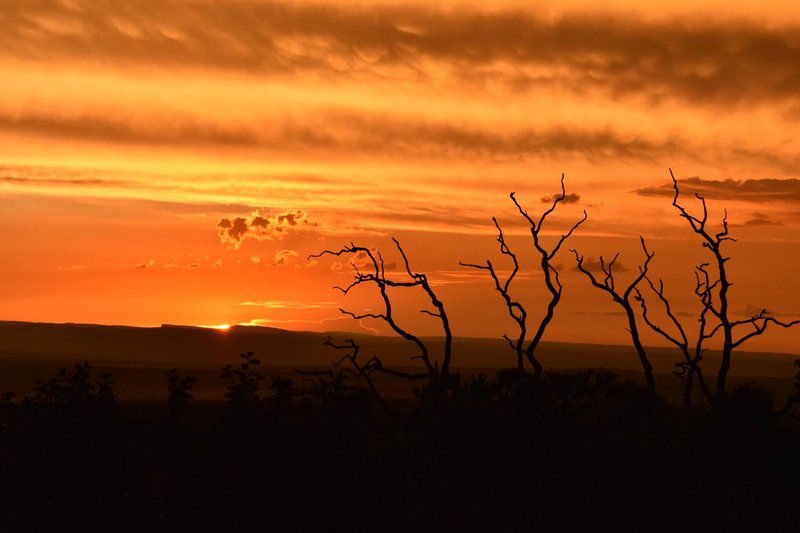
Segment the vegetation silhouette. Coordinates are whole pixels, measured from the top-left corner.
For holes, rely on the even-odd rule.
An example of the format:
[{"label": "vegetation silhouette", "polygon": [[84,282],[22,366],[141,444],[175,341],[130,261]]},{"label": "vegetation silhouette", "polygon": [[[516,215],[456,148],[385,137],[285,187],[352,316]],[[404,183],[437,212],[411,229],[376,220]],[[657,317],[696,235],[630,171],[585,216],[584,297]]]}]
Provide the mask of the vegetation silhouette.
[{"label": "vegetation silhouette", "polygon": [[[231,392],[223,404],[192,401],[185,387],[172,397],[184,407],[118,402],[110,379],[93,380],[91,367],[80,365],[41,384],[31,396],[3,403],[0,428],[0,529],[11,531],[313,531],[325,530],[380,531],[438,530],[489,531],[549,530],[670,531],[699,528],[712,531],[774,530],[795,531],[799,523],[800,425],[776,417],[770,394],[753,386],[733,387],[724,403],[692,409],[655,400],[644,386],[606,371],[545,372],[537,382],[515,369],[465,379],[453,378],[446,394],[425,381],[413,402],[395,402],[391,413],[358,371],[321,373],[299,386],[284,378],[272,381],[262,392],[250,356],[224,371]],[[176,390],[174,374],[166,379],[170,394]]]},{"label": "vegetation silhouette", "polygon": [[[501,251],[514,264],[511,274],[503,281],[492,263],[464,265],[486,271],[519,328],[519,335],[505,337],[515,356],[515,364],[492,375],[460,376],[447,312],[426,274],[414,271],[400,242],[393,240],[403,265],[390,276],[380,251],[354,244],[316,255],[349,256],[356,278],[341,293],[363,284],[377,288],[383,309],[373,313],[340,312],[356,319],[379,319],[414,348],[409,360],[421,366],[419,371],[385,366],[378,355],[366,355],[354,339],[324,341],[337,357],[325,369],[297,370],[298,383],[284,376],[267,380],[259,358],[249,351],[219,371],[226,388],[221,402],[200,402],[191,397],[195,379],[174,369],[165,372],[166,397],[163,403],[119,402],[111,374],[97,375],[90,363],[79,364],[37,384],[31,395],[19,398],[11,392],[0,396],[0,531],[486,531],[752,531],[797,531],[800,526],[800,415],[800,360],[792,394],[778,406],[769,392],[750,384],[731,388],[727,382],[734,349],[770,326],[792,327],[763,311],[744,321],[729,318],[727,260],[719,248],[730,239],[725,219],[719,232],[709,231],[704,199],[702,217],[693,217],[678,204],[678,180],[673,202],[715,259],[695,268],[695,295],[701,304],[698,339],[692,344],[661,283],[650,276],[651,252],[640,239],[646,258],[630,283],[617,286],[613,261],[600,260],[601,280],[574,250],[578,270],[623,308],[645,375],[644,385],[603,370],[555,372],[543,368],[536,355],[537,344],[553,318],[563,290],[553,258],[586,218],[586,214],[550,247],[539,241],[542,224],[566,197],[562,175],[561,194],[537,221],[511,196],[529,226],[550,297],[533,337],[528,338],[527,311],[509,293],[520,266],[495,219]],[[684,385],[683,403],[672,404],[659,397],[638,329],[642,322],[679,349],[675,373]],[[389,289],[420,289],[432,307],[421,311],[440,323],[444,340],[441,353],[434,353],[424,338],[398,323]],[[706,341],[721,333],[725,356],[713,387],[701,367]],[[412,382],[417,386],[412,400],[386,399],[375,380],[376,373]],[[652,315],[653,301],[663,308],[668,326],[662,326]],[[702,391],[702,402],[692,395],[695,385]]]}]

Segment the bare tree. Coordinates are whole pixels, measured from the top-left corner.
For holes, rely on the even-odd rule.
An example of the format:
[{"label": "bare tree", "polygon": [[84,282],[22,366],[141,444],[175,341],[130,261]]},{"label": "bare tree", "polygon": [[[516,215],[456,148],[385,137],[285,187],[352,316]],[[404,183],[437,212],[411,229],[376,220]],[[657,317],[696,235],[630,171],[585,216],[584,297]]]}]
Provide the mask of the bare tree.
[{"label": "bare tree", "polygon": [[584,264],[584,257],[575,250],[571,250],[575,256],[577,263],[577,267],[590,281],[593,286],[607,293],[617,305],[623,308],[628,321],[628,330],[637,353],[645,376],[647,390],[650,395],[655,395],[655,382],[653,374],[653,369],[646,352],[641,342],[635,314],[631,300],[632,295],[641,281],[646,278],[650,262],[654,256],[653,252],[648,251],[644,238],[640,237],[641,245],[645,255],[645,261],[639,268],[639,273],[633,281],[621,292],[617,291],[614,275],[613,268],[619,256],[618,252],[611,261],[606,262],[603,256],[600,256],[600,267],[604,277],[600,281]]},{"label": "bare tree", "polygon": [[500,225],[494,217],[492,219],[498,232],[498,239],[501,254],[508,256],[514,266],[505,281],[501,280],[491,260],[487,260],[485,265],[460,262],[460,265],[487,271],[494,283],[495,287],[507,306],[509,315],[517,324],[520,333],[512,340],[507,334],[502,336],[516,353],[517,368],[526,373],[525,359],[532,368],[535,381],[540,380],[544,368],[536,355],[536,350],[548,326],[554,317],[554,313],[563,293],[563,287],[559,279],[559,272],[552,264],[553,259],[564,243],[588,217],[586,211],[583,212],[584,216],[570,228],[568,232],[561,236],[552,249],[546,249],[541,242],[541,231],[547,218],[566,197],[563,173],[561,179],[561,194],[553,199],[553,203],[541,216],[537,222],[524,210],[512,192],[510,197],[521,214],[529,224],[534,246],[540,257],[540,266],[550,297],[545,314],[537,326],[531,339],[526,343],[528,330],[527,325],[528,313],[522,304],[510,295],[510,285],[519,271],[519,264],[516,254],[509,248]]},{"label": "bare tree", "polygon": [[[334,287],[346,295],[354,288],[366,284],[371,284],[377,287],[385,310],[381,313],[367,313],[359,314],[340,308],[341,313],[358,320],[369,318],[382,320],[396,333],[416,346],[418,353],[409,357],[413,360],[421,360],[427,372],[421,373],[407,372],[385,367],[377,357],[370,360],[370,370],[410,380],[427,378],[432,382],[448,376],[452,357],[452,333],[443,302],[438,298],[429,281],[426,274],[413,271],[406,254],[398,240],[393,238],[394,243],[402,258],[404,269],[408,279],[398,280],[387,278],[385,262],[379,251],[351,243],[339,250],[326,250],[308,257],[317,258],[327,255],[336,256],[352,255],[360,258],[365,264],[368,271],[362,272],[352,260],[351,264],[356,272],[354,281],[346,287]],[[421,288],[426,294],[435,310],[424,309],[420,312],[435,317],[440,321],[444,336],[444,346],[441,361],[433,359],[428,345],[418,336],[398,324],[394,315],[394,309],[389,294],[389,288],[416,288]]]},{"label": "bare tree", "polygon": [[639,289],[635,288],[635,299],[641,304],[643,320],[651,329],[676,346],[680,350],[683,360],[676,363],[675,375],[681,379],[683,383],[684,403],[689,407],[693,407],[693,388],[696,380],[705,397],[711,398],[711,394],[700,365],[704,352],[704,342],[713,337],[714,333],[707,332],[708,316],[710,309],[710,292],[713,288],[709,283],[705,264],[697,267],[695,293],[700,299],[703,306],[698,318],[699,328],[697,339],[693,347],[690,345],[685,328],[678,319],[665,293],[663,280],[659,280],[658,288],[647,275],[645,280],[664,308],[664,313],[677,331],[677,335],[672,334],[654,322],[650,317],[646,301]]},{"label": "bare tree", "polygon": [[[708,208],[704,197],[696,192],[695,197],[702,203],[702,215],[698,217],[691,214],[679,202],[679,186],[674,174],[670,168],[669,172],[673,183],[674,193],[672,204],[689,223],[692,230],[701,238],[703,247],[710,251],[713,257],[717,278],[710,282],[711,277],[705,268],[702,272],[706,275],[707,299],[708,309],[718,322],[711,334],[722,331],[722,358],[716,380],[716,395],[725,395],[733,350],[752,338],[763,334],[771,323],[784,328],[788,328],[800,323],[800,320],[785,323],[772,317],[765,308],[745,320],[733,320],[730,313],[729,290],[732,284],[729,278],[726,264],[730,260],[721,249],[726,242],[736,242],[734,238],[730,236],[726,210],[724,214],[720,230],[716,233],[708,227]],[[741,328],[745,328],[744,333],[740,333]]]}]

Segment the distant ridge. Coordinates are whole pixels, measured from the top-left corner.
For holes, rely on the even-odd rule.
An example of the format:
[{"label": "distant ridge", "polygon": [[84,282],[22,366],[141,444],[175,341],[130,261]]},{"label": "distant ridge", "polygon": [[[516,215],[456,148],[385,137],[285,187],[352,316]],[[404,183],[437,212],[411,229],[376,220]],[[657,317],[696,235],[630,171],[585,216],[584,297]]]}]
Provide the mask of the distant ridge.
[{"label": "distant ridge", "polygon": [[[337,338],[352,337],[362,344],[364,356],[380,355],[386,364],[410,366],[408,356],[413,355],[413,347],[404,339],[345,332],[321,333],[256,326],[236,326],[222,330],[187,325],[165,324],[154,327],[68,323],[46,323],[15,321],[0,321],[0,358],[74,362],[87,360],[98,363],[175,364],[221,365],[233,361],[239,353],[254,351],[266,365],[329,365],[333,355],[322,343],[329,334]],[[606,368],[638,372],[638,362],[630,346],[545,342],[540,347],[542,360],[547,368],[561,369],[576,368]],[[454,363],[456,367],[504,368],[512,365],[512,353],[501,339],[471,338],[456,338],[454,342]],[[755,378],[768,377],[792,377],[792,364],[796,356],[788,354],[739,352],[734,361],[733,374]],[[678,357],[675,350],[667,348],[648,348],[657,373],[670,374]],[[716,368],[715,353],[710,351],[706,358],[707,368]],[[434,351],[441,346],[441,339],[428,338]]]}]

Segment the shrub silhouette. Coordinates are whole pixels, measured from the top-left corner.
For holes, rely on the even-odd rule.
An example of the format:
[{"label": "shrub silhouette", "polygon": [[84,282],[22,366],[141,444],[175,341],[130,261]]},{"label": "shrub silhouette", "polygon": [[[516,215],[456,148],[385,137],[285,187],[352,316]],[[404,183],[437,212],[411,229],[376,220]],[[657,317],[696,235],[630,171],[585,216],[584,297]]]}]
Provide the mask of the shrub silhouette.
[{"label": "shrub silhouette", "polygon": [[180,416],[185,411],[186,402],[193,399],[191,392],[197,379],[187,376],[181,376],[177,369],[170,369],[165,374],[167,385],[167,406],[169,415],[172,417]]},{"label": "shrub silhouette", "polygon": [[226,390],[224,397],[232,404],[251,404],[256,403],[260,400],[259,389],[259,384],[265,378],[258,369],[260,366],[260,360],[254,357],[254,352],[248,352],[239,355],[242,361],[239,365],[227,365],[223,367],[220,373],[220,378],[229,381]]},{"label": "shrub silhouette", "polygon": [[[215,415],[220,406],[188,401],[192,381],[176,372],[168,372],[167,394],[193,416],[188,419],[152,416],[151,407],[116,400],[110,376],[94,380],[92,368],[83,364],[41,382],[31,396],[4,404],[0,426],[0,531],[266,531],[318,531],[322,530],[393,531],[457,529],[461,531],[578,530],[682,530],[687,523],[705,530],[796,530],[800,518],[797,514],[800,434],[775,426],[770,395],[751,386],[733,388],[719,407],[691,409],[649,400],[647,389],[607,371],[545,372],[538,381],[517,369],[466,378],[451,373],[445,392],[427,393],[424,384],[413,403],[398,404],[394,417],[385,417],[370,389],[318,375],[302,387],[283,377],[272,379],[266,396],[260,396],[261,371],[253,354],[243,354],[239,363],[221,370],[228,387],[222,418]],[[160,407],[171,411],[169,400]]]}]

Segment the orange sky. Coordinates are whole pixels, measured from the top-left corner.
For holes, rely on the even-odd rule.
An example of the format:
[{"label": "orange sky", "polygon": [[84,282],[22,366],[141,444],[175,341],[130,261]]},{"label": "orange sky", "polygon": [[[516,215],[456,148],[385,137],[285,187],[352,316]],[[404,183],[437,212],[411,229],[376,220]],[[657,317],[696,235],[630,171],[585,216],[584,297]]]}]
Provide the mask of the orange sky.
[{"label": "orange sky", "polygon": [[[728,2],[723,12],[711,2],[607,2],[601,12],[589,2],[561,2],[558,9],[525,2],[497,2],[490,8],[466,2],[282,2],[235,0],[134,0],[122,3],[93,0],[0,1],[0,69],[3,86],[0,115],[0,319],[134,324],[138,325],[252,323],[313,330],[380,329],[379,324],[342,319],[337,310],[343,299],[329,287],[348,279],[334,261],[305,262],[307,254],[353,241],[389,250],[390,235],[401,239],[417,270],[427,271],[446,301],[457,335],[499,336],[512,326],[489,281],[480,273],[459,268],[458,261],[499,261],[490,216],[499,217],[530,272],[515,285],[535,316],[546,296],[520,219],[507,196],[512,189],[533,214],[546,206],[540,199],[557,191],[561,171],[580,200],[559,210],[551,227],[554,235],[587,209],[590,218],[571,243],[589,257],[622,251],[621,263],[632,270],[640,259],[637,236],[642,233],[656,252],[653,267],[684,312],[696,311],[691,295],[692,267],[704,254],[666,196],[651,193],[668,182],[668,166],[707,195],[716,215],[726,206],[739,242],[731,246],[734,310],[742,316],[759,306],[792,320],[800,315],[794,266],[800,257],[800,135],[800,11],[795,2]],[[558,258],[564,272],[565,296],[547,340],[625,342],[624,322],[607,301],[574,272],[572,256],[564,249]],[[220,219],[252,218],[256,212],[283,231],[246,232],[241,240],[217,233]],[[799,333],[778,331],[748,346],[794,352]],[[435,324],[414,309],[402,317],[425,333],[436,333]],[[363,311],[374,301],[367,291],[347,297],[347,308]]]}]

